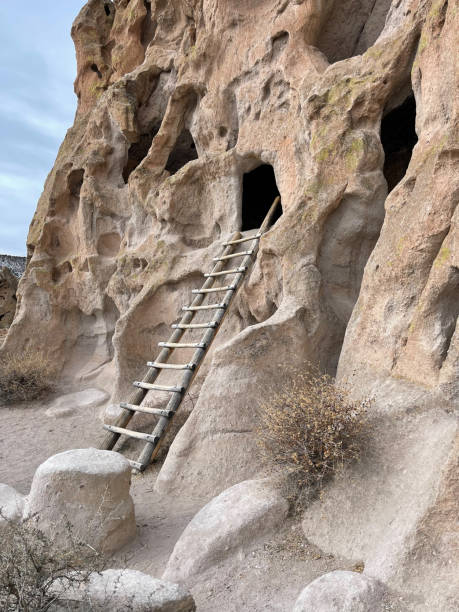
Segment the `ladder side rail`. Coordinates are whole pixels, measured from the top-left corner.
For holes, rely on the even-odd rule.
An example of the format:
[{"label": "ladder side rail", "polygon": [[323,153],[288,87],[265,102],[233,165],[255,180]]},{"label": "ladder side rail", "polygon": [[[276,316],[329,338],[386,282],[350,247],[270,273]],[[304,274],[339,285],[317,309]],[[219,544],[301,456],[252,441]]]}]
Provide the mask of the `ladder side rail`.
[{"label": "ladder side rail", "polygon": [[[120,437],[120,433],[108,432],[104,438],[100,446],[101,450],[112,450]],[[146,389],[138,388],[129,396],[127,403],[136,405],[140,405],[148,392]],[[125,409],[114,425],[121,428],[125,428],[133,417],[134,413]],[[150,383],[154,382],[162,370],[150,367],[141,382]],[[155,361],[164,363],[167,362],[174,349],[163,348],[159,354]],[[175,328],[169,339],[170,343],[177,343],[186,331],[186,329]],[[191,322],[195,315],[195,311],[186,311],[179,323],[185,325]],[[196,294],[192,304],[194,306],[199,306],[204,300],[207,294]],[[211,288],[215,281],[213,277],[206,280],[203,286],[206,289]],[[216,273],[224,267],[225,262],[217,262],[213,269]],[[233,245],[229,245],[223,250],[223,255],[230,254],[233,249]],[[241,235],[239,231],[232,234],[231,240],[238,239]]]},{"label": "ladder side rail", "polygon": [[[186,390],[190,387],[199,370],[201,364],[206,353],[215,337],[220,325],[228,311],[230,305],[236,294],[240,283],[248,270],[235,275],[233,286],[237,288],[228,290],[223,301],[225,308],[217,311],[213,320],[217,325],[207,330],[202,340],[206,348],[200,348],[196,350],[190,363],[196,364],[194,370],[185,372],[180,385]],[[159,451],[161,441],[175,414],[184,398],[184,393],[173,393],[165,409],[171,413],[170,417],[161,416],[158,421],[152,434],[155,442],[147,442],[136,464],[135,469],[142,471],[146,468]],[[280,197],[278,196],[274,201],[267,214],[258,233],[263,234],[269,226],[272,217],[279,203]],[[257,253],[259,246],[259,239],[255,239],[255,243],[252,249],[253,255],[247,255],[244,259],[243,265],[249,267],[254,261],[253,256]]]}]

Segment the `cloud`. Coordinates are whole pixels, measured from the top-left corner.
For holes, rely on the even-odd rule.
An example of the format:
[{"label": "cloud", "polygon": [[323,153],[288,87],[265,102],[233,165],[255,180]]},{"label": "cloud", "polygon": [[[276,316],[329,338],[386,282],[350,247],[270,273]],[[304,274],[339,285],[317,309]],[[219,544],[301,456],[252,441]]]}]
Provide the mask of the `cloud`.
[{"label": "cloud", "polygon": [[28,228],[47,175],[51,169],[61,142],[73,121],[76,105],[73,85],[76,69],[73,44],[70,35],[71,23],[83,5],[83,0],[66,0],[60,3],[53,0],[41,0],[41,2],[21,3],[3,3],[0,7],[0,130],[2,137],[0,153],[0,253],[25,254]]}]

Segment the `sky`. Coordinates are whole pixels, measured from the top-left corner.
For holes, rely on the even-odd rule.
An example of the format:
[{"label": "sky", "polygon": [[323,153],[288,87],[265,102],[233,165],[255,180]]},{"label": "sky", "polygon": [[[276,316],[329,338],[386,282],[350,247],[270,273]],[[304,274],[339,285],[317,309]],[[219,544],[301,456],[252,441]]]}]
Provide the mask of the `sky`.
[{"label": "sky", "polygon": [[20,2],[0,1],[0,253],[25,256],[28,228],[31,221],[47,175],[53,166],[58,150],[68,128],[72,125],[76,108],[76,97],[73,91],[73,83],[76,73],[75,51],[70,35],[71,24],[86,0],[39,0]]}]

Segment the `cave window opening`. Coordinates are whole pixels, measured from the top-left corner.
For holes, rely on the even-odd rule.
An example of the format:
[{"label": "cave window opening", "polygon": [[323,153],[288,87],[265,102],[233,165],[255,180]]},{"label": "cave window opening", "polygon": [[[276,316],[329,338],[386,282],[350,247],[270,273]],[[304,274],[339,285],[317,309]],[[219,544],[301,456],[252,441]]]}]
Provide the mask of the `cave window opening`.
[{"label": "cave window opening", "polygon": [[147,155],[153,140],[159,130],[160,125],[156,125],[150,132],[141,135],[138,141],[130,145],[128,152],[128,157],[122,172],[122,175],[125,183],[127,183],[130,175],[144,159]]},{"label": "cave window opening", "polygon": [[94,62],[90,67],[92,71],[96,73],[99,79],[103,78],[102,77],[102,74],[98,67]]},{"label": "cave window opening", "polygon": [[184,166],[191,161],[198,159],[197,149],[190,131],[188,129],[184,129],[179,136],[173,149],[170,154],[165,168],[171,175],[174,174]]},{"label": "cave window opening", "polygon": [[[268,164],[264,164],[243,175],[242,196],[242,220],[241,231],[259,229],[275,198],[280,195],[277,186],[273,167]],[[275,223],[282,214],[282,209],[281,204],[279,204],[272,218],[271,225]]]},{"label": "cave window opening", "polygon": [[418,140],[415,129],[416,111],[416,105],[414,95],[410,95],[402,104],[388,113],[383,119],[381,125],[381,142],[385,153],[384,172],[388,187],[388,192],[391,192],[394,188],[404,177],[411,159],[413,149]]}]

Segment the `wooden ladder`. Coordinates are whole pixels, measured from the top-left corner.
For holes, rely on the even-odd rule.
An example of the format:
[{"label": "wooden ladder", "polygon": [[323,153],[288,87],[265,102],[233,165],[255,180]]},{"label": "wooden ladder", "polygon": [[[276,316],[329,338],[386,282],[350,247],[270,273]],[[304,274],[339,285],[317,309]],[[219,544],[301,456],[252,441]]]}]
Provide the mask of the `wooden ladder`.
[{"label": "wooden ladder", "polygon": [[[134,471],[143,472],[159,451],[160,444],[168,428],[195,376],[229,308],[231,302],[242,282],[258,251],[260,238],[267,230],[281,197],[277,197],[270,208],[259,230],[251,236],[240,238],[240,232],[234,233],[229,241],[222,244],[225,248],[221,256],[214,259],[215,265],[211,272],[204,275],[205,281],[201,289],[191,290],[194,297],[191,305],[181,308],[184,313],[179,323],[171,326],[175,330],[167,342],[158,342],[162,349],[155,361],[146,363],[149,369],[142,380],[132,383],[136,388],[127,401],[119,404],[124,410],[114,425],[103,424],[108,433],[99,447],[104,450],[112,450],[121,436],[126,436],[144,441],[145,445],[137,461],[128,460]],[[136,431],[126,428],[136,412],[159,416],[155,428],[151,434]],[[158,409],[140,405],[149,391],[170,392],[170,398],[165,409]],[[167,386],[154,383],[162,370],[175,370],[183,372],[180,382],[175,386]],[[174,350],[195,349],[191,361],[181,364],[167,363]],[[179,342],[187,330],[205,329],[199,342]],[[214,315],[209,322],[192,324],[192,320],[197,313],[205,310],[214,311]],[[225,293],[223,298],[219,303],[203,304],[206,297],[220,292]],[[215,280],[226,275],[232,275],[232,284],[213,287]],[[236,258],[243,258],[239,267],[224,269],[226,264]],[[235,247],[252,240],[251,249],[234,252]]]}]

